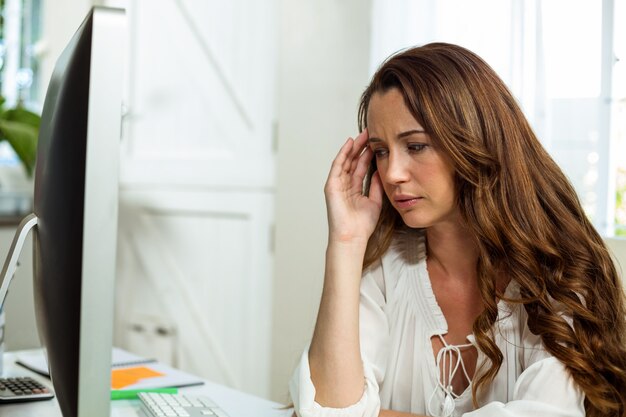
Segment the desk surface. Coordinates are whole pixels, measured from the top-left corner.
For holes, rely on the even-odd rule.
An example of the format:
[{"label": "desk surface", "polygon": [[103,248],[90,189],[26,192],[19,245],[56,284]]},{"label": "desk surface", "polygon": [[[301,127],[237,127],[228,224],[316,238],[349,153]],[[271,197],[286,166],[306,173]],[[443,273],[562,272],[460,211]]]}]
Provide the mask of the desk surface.
[{"label": "desk surface", "polygon": [[[204,385],[191,387],[181,388],[179,392],[192,395],[204,395],[211,398],[233,417],[291,417],[291,410],[281,409],[282,405],[223,386],[206,380]],[[56,398],[51,400],[13,404],[0,404],[0,417],[62,417]],[[19,376],[30,376],[51,387],[50,380],[15,364],[16,353],[10,352],[4,355],[4,377]],[[142,416],[139,412],[140,405],[139,400],[118,400],[111,402],[111,417],[137,417]]]}]

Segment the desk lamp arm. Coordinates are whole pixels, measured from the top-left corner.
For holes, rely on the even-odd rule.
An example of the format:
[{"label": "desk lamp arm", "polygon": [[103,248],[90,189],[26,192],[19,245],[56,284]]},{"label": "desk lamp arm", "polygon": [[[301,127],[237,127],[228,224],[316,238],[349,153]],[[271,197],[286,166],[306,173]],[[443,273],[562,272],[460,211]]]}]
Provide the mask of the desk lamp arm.
[{"label": "desk lamp arm", "polygon": [[22,219],[18,227],[5,261],[4,266],[0,274],[0,311],[1,311],[8,292],[9,285],[13,278],[18,265],[18,260],[28,234],[37,224],[38,218],[33,212]]}]

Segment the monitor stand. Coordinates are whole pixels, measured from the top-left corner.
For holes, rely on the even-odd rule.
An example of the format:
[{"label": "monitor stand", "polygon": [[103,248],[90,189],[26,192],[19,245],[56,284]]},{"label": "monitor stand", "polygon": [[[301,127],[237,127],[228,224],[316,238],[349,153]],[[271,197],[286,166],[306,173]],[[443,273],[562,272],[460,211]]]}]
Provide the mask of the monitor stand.
[{"label": "monitor stand", "polygon": [[19,255],[20,255],[26,239],[29,233],[38,223],[38,218],[33,212],[22,219],[19,225],[13,240],[5,261],[4,266],[0,275],[0,311],[1,311],[5,301],[10,283],[14,276],[18,265]]}]

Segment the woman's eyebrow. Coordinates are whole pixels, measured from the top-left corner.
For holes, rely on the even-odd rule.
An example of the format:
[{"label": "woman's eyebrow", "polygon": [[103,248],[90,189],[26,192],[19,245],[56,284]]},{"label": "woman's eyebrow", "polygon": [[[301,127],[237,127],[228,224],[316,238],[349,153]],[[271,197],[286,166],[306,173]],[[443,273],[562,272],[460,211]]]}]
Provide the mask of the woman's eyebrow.
[{"label": "woman's eyebrow", "polygon": [[408,131],[402,132],[397,135],[398,140],[399,139],[416,134],[424,134],[426,133],[425,130],[414,129]]},{"label": "woman's eyebrow", "polygon": [[[416,134],[426,134],[426,130],[415,129],[414,129],[402,132],[397,135],[397,138],[400,139]],[[368,139],[368,143],[379,143],[384,142],[383,140],[377,137],[371,136]]]},{"label": "woman's eyebrow", "polygon": [[383,140],[379,138],[375,137],[368,137],[368,143],[379,143],[383,142]]}]

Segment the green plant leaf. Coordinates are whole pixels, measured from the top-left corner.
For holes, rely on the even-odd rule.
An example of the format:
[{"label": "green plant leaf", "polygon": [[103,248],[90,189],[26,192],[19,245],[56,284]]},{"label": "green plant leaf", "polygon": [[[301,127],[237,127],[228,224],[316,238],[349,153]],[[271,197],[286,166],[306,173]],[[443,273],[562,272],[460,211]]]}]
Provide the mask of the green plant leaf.
[{"label": "green plant leaf", "polygon": [[13,121],[22,123],[39,129],[40,124],[41,120],[40,116],[22,107],[18,107],[16,108],[7,110],[2,114],[2,118],[9,121]]},{"label": "green plant leaf", "polygon": [[38,128],[30,125],[15,121],[5,120],[0,120],[0,138],[7,140],[19,158],[23,165],[29,178],[32,176],[35,164],[38,135]]}]

